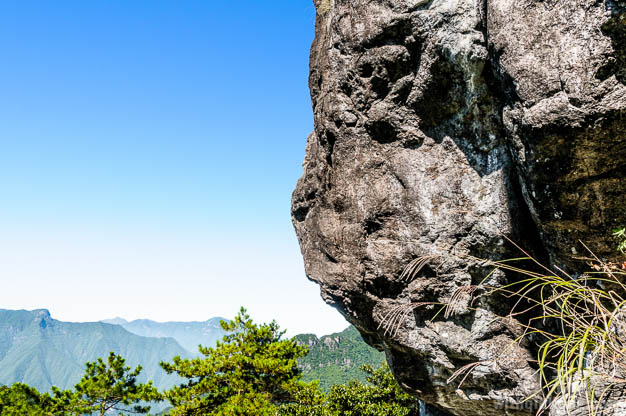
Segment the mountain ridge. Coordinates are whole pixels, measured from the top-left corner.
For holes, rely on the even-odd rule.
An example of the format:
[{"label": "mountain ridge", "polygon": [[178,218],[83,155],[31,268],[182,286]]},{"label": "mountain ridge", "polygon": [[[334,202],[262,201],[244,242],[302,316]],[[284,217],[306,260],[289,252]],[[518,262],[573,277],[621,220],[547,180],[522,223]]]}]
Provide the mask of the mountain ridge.
[{"label": "mountain ridge", "polygon": [[173,338],[184,348],[193,355],[199,355],[198,346],[211,347],[225,335],[225,331],[221,328],[220,321],[225,320],[223,317],[214,317],[204,321],[175,321],[159,322],[148,319],[137,319],[132,321],[128,321],[123,318],[116,317],[112,319],[100,321],[106,323],[111,323],[122,327],[132,333],[141,336],[156,338],[165,338],[169,337]]},{"label": "mountain ridge", "polygon": [[43,391],[48,391],[53,384],[62,389],[69,388],[78,383],[84,371],[84,366],[87,361],[94,361],[100,357],[105,357],[112,351],[124,356],[131,368],[141,364],[144,369],[139,380],[153,380],[156,386],[161,388],[170,386],[178,381],[177,377],[167,375],[158,365],[161,360],[171,358],[177,355],[187,357],[192,355],[172,338],[153,338],[136,335],[120,326],[101,322],[79,323],[58,321],[52,318],[48,310],[44,309],[12,311],[0,308],[0,384],[12,384],[16,382],[23,382]]},{"label": "mountain ridge", "polygon": [[[171,360],[175,355],[192,358],[199,356],[186,349],[179,340],[186,338],[188,345],[214,345],[214,341],[225,334],[218,322],[224,318],[215,317],[205,321],[183,322],[173,321],[161,323],[145,319],[129,321],[119,317],[103,321],[80,323],[59,321],[52,318],[49,311],[45,309],[9,311],[0,308],[0,384],[26,383],[42,391],[47,391],[52,384],[62,388],[70,388],[80,380],[84,370],[84,363],[107,355],[111,350],[124,356],[131,367],[141,364],[143,368],[141,381],[152,379],[159,388],[166,388],[181,380],[165,375],[158,362]],[[384,354],[368,346],[354,327],[350,326],[343,331],[319,337],[314,334],[301,334],[294,336],[298,343],[309,347],[310,353],[298,361],[305,381],[320,380],[320,386],[326,391],[334,384],[343,384],[354,378],[365,381],[365,373],[359,370],[362,364],[369,364],[376,367],[384,361]],[[207,331],[219,328],[220,333],[207,333]],[[132,331],[153,335],[142,335]],[[168,334],[175,336],[163,337]]]}]

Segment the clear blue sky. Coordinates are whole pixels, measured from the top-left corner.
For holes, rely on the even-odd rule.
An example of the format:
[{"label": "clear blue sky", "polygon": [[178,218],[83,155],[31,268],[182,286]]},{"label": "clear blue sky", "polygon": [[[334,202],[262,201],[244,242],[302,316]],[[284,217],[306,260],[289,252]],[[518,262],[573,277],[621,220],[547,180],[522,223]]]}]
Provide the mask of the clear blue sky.
[{"label": "clear blue sky", "polygon": [[36,1],[0,2],[0,144],[0,272],[3,281],[0,308],[49,308],[56,319],[86,321],[116,316],[162,320],[203,320],[216,315],[233,316],[240,305],[245,305],[258,321],[275,318],[292,333],[310,331],[321,334],[341,329],[347,325],[336,311],[322,303],[317,286],[306,280],[289,213],[290,195],[301,172],[306,137],[313,125],[307,85],[308,53],[312,39],[315,11],[311,0],[246,1],[228,2],[205,0],[76,0]]}]

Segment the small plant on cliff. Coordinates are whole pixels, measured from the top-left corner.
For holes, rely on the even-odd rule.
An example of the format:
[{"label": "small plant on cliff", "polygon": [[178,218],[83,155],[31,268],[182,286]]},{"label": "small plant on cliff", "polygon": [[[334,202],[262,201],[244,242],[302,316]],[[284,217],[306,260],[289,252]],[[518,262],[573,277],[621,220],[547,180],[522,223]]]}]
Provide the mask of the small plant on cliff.
[{"label": "small plant on cliff", "polygon": [[[540,395],[543,400],[538,412],[540,414],[556,403],[568,412],[580,406],[581,402],[586,403],[590,414],[595,414],[599,405],[617,384],[626,385],[626,287],[622,282],[626,274],[621,265],[603,262],[591,253],[591,257],[586,259],[589,270],[579,274],[569,274],[558,268],[554,271],[546,267],[522,250],[526,257],[512,261],[489,262],[492,266],[520,276],[519,280],[504,287],[487,289],[486,294],[503,293],[514,301],[515,305],[506,319],[517,318],[530,313],[533,317],[525,324],[526,332],[517,340],[538,339],[537,366],[543,390],[528,399],[536,400]],[[474,367],[468,367],[466,378]]]},{"label": "small plant on cliff", "polygon": [[321,0],[319,5],[318,8],[318,12],[322,14],[325,14],[329,12],[331,8],[331,0]]}]

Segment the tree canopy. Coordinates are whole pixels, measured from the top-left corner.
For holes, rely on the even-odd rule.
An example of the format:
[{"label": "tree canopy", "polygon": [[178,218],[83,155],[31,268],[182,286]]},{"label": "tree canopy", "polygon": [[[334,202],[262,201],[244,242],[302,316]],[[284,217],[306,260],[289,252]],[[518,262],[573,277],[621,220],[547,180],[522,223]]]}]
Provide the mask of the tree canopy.
[{"label": "tree canopy", "polygon": [[308,352],[308,348],[297,344],[296,339],[283,339],[283,333],[276,322],[258,325],[254,323],[243,307],[233,321],[221,321],[222,328],[228,333],[213,349],[200,346],[200,351],[204,357],[189,359],[174,358],[172,363],[161,363],[162,367],[169,373],[175,373],[189,381],[184,384],[173,388],[165,393],[167,398],[174,407],[170,415],[274,415],[276,411],[275,405],[289,399],[301,375],[297,360]]},{"label": "tree canopy", "polygon": [[418,416],[420,403],[400,388],[386,363],[377,370],[367,364],[361,368],[367,375],[365,383],[356,379],[344,384],[333,385],[327,395],[320,387],[319,380],[308,383],[302,382],[297,360],[308,353],[308,348],[295,338],[285,339],[277,323],[255,324],[243,307],[233,321],[220,321],[227,334],[212,348],[199,347],[202,356],[192,359],[174,357],[171,363],[162,362],[161,366],[169,374],[176,374],[187,381],[161,393],[149,382],[144,384],[136,381],[142,370],[140,365],[133,370],[125,365],[125,359],[112,352],[106,360],[99,358],[95,361],[86,363],[84,376],[72,391],[53,388],[51,393],[41,393],[28,385],[17,383],[12,386],[0,386],[0,416],[31,415],[35,416],[122,415],[148,413],[149,404],[167,399],[173,407],[162,413],[173,416],[250,416]]},{"label": "tree canopy", "polygon": [[97,361],[86,363],[85,374],[74,390],[60,390],[56,387],[52,387],[52,394],[39,392],[34,388],[21,383],[17,383],[11,386],[0,386],[0,416],[20,416],[24,415],[41,416],[70,416],[99,414],[104,415],[114,411],[119,415],[148,413],[150,407],[139,403],[162,400],[162,395],[153,387],[151,381],[145,384],[137,382],[137,377],[141,371],[140,365],[132,372],[130,367],[126,367],[124,358],[111,352],[106,362],[99,357]]},{"label": "tree canopy", "polygon": [[117,411],[121,414],[128,413],[143,414],[148,413],[151,407],[139,404],[143,402],[162,401],[162,396],[150,381],[145,384],[136,382],[142,369],[140,365],[132,371],[130,367],[126,367],[124,358],[111,352],[106,362],[99,357],[96,362],[87,362],[85,374],[81,380],[75,387],[75,394],[73,407],[84,414],[96,412],[102,416],[111,411]]},{"label": "tree canopy", "polygon": [[25,384],[20,383],[16,383],[11,386],[0,386],[0,415],[7,416],[15,416],[24,415],[43,416],[49,414],[45,411],[52,405],[51,397],[47,394],[42,395],[35,389]]},{"label": "tree canopy", "polygon": [[395,380],[387,364],[383,364],[380,368],[376,369],[368,365],[362,366],[362,370],[368,374],[367,382],[363,383],[355,379],[344,385],[334,385],[326,396],[315,383],[307,384],[301,384],[293,402],[281,406],[279,414],[283,416],[419,416],[419,401],[402,390]]}]

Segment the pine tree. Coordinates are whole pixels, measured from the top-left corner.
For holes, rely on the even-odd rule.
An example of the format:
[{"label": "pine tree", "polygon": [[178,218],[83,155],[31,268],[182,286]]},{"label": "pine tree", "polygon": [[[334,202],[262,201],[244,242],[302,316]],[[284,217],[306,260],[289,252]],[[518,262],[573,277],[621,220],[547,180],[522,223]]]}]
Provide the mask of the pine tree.
[{"label": "pine tree", "polygon": [[293,390],[301,375],[297,365],[297,360],[308,352],[308,347],[298,345],[295,339],[282,339],[284,334],[276,322],[256,325],[242,307],[239,313],[231,322],[222,321],[221,326],[228,334],[213,348],[199,347],[204,357],[189,359],[174,358],[172,363],[160,363],[169,374],[175,373],[184,378],[188,379],[187,383],[173,388],[165,393],[167,398],[174,407],[170,414],[174,416],[187,415],[276,415],[276,404],[289,400]]},{"label": "pine tree", "polygon": [[98,414],[102,416],[116,411],[118,415],[147,413],[151,407],[139,404],[142,402],[159,401],[163,400],[161,394],[152,385],[151,381],[146,384],[137,383],[137,377],[141,371],[140,365],[133,371],[129,367],[125,367],[125,359],[111,352],[106,362],[99,358],[94,362],[87,362],[85,374],[74,390],[61,390],[52,386],[52,394],[39,392],[34,388],[22,383],[17,383],[11,386],[0,386],[0,416],[73,416]]},{"label": "pine tree", "polygon": [[120,416],[126,413],[147,414],[151,407],[139,404],[143,402],[162,401],[162,396],[150,381],[145,384],[136,382],[142,369],[140,365],[132,371],[130,367],[126,367],[124,358],[111,352],[106,362],[99,357],[96,362],[87,362],[85,374],[81,380],[75,387],[74,397],[70,401],[71,414],[90,414],[94,412],[102,416],[111,411],[117,411]]}]

